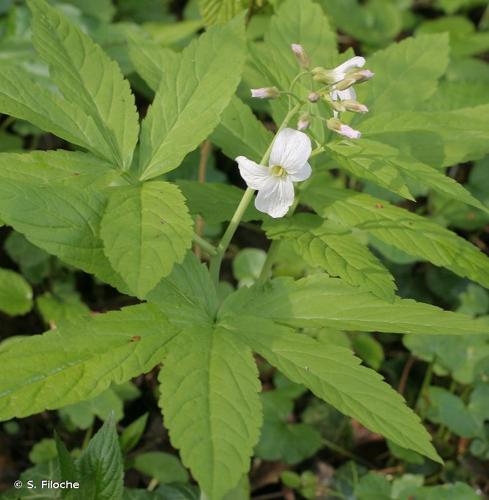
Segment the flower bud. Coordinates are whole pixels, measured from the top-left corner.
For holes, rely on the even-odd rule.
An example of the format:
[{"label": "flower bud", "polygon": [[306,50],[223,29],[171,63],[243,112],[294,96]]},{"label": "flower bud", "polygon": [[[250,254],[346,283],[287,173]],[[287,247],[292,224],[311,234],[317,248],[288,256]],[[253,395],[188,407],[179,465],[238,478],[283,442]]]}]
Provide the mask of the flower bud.
[{"label": "flower bud", "polygon": [[321,96],[319,93],[315,92],[310,92],[308,96],[308,101],[312,103],[314,103],[318,102],[321,97]]},{"label": "flower bud", "polygon": [[361,83],[366,81],[372,78],[372,77],[376,74],[367,69],[363,70],[357,71],[348,75],[348,77],[354,79],[357,83]]},{"label": "flower bud", "polygon": [[312,75],[314,80],[323,83],[331,85],[337,82],[337,78],[334,72],[321,67],[316,67],[311,70]]},{"label": "flower bud", "polygon": [[352,128],[347,125],[342,123],[338,118],[332,118],[327,121],[327,128],[339,134],[352,139],[359,139],[361,136],[361,132]]},{"label": "flower bud", "polygon": [[265,88],[251,89],[251,95],[253,98],[268,99],[274,99],[280,96],[280,91],[275,87],[263,87]]},{"label": "flower bud", "polygon": [[360,113],[364,113],[368,112],[368,108],[366,105],[356,102],[358,101],[352,100],[345,100],[341,102],[343,103],[342,104],[347,111],[355,112]]},{"label": "flower bud", "polygon": [[297,59],[300,66],[300,67],[305,69],[309,68],[311,62],[309,57],[305,51],[302,45],[298,44],[293,44],[292,43],[291,48]]},{"label": "flower bud", "polygon": [[357,82],[357,80],[353,78],[345,78],[339,82],[334,86],[334,90],[343,91],[348,89]]},{"label": "flower bud", "polygon": [[305,113],[306,114],[302,114],[299,119],[297,125],[297,129],[300,131],[307,129],[310,125],[310,118],[309,114]]}]

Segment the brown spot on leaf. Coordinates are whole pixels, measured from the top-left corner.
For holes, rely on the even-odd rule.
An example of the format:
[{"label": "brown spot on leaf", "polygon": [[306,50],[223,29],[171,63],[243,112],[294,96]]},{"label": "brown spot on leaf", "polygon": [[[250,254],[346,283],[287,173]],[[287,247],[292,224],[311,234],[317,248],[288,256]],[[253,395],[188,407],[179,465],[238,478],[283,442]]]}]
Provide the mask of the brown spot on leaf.
[{"label": "brown spot on leaf", "polygon": [[130,342],[137,342],[141,340],[141,336],[132,336],[130,340]]}]

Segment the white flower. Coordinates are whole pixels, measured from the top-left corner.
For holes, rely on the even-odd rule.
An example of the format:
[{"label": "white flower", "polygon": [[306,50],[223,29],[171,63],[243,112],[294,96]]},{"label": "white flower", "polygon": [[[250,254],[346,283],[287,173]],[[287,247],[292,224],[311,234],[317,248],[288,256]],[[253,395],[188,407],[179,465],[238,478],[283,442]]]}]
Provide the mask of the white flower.
[{"label": "white flower", "polygon": [[256,163],[242,156],[236,158],[241,175],[249,187],[258,191],[255,201],[255,205],[258,210],[268,214],[274,218],[284,217],[294,200],[294,189],[293,182],[306,180],[311,174],[311,167],[308,162],[311,151],[311,141],[307,135],[297,130],[286,128],[276,136],[273,144],[268,167]]},{"label": "white flower", "polygon": [[345,79],[347,75],[356,69],[361,68],[365,65],[366,61],[363,57],[359,56],[355,56],[346,61],[330,71],[331,78],[334,83],[340,82]]},{"label": "white flower", "polygon": [[251,89],[251,95],[253,98],[268,99],[273,99],[277,98],[280,94],[279,90],[275,87],[263,87],[265,88]]},{"label": "white flower", "polygon": [[356,93],[353,87],[351,87],[345,90],[331,90],[333,91],[329,93],[333,101],[341,100],[339,101],[347,100],[351,100],[356,101]]}]

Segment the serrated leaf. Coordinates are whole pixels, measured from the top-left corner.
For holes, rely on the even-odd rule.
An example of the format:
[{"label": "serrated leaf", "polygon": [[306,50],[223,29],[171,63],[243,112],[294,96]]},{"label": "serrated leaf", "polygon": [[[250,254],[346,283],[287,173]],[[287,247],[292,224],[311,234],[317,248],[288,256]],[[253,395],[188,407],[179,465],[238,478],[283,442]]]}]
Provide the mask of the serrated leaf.
[{"label": "serrated leaf", "polygon": [[258,286],[240,289],[225,300],[219,314],[220,319],[233,314],[251,315],[302,328],[307,326],[315,328],[330,327],[339,330],[364,331],[374,331],[396,333],[440,334],[455,335],[489,333],[488,323],[477,321],[463,314],[445,311],[437,307],[407,299],[396,298],[392,303],[379,299],[369,292],[347,285],[344,281],[321,274],[316,274],[296,281],[286,278],[273,279],[265,289]]},{"label": "serrated leaf", "polygon": [[118,187],[110,191],[108,204],[101,222],[101,236],[104,242],[104,251],[113,267],[124,279],[134,293],[143,298],[162,278],[170,273],[174,264],[183,260],[185,254],[191,243],[193,232],[193,223],[187,211],[184,198],[177,187],[167,182],[153,181],[136,186]]},{"label": "serrated leaf", "polygon": [[113,418],[109,418],[90,441],[87,448],[84,450],[77,461],[76,466],[80,479],[80,488],[79,493],[81,498],[85,500],[118,500],[122,497],[123,487],[123,463],[116,430],[115,423]]},{"label": "serrated leaf", "polygon": [[[65,323],[56,330],[12,341],[0,347],[0,365],[10,376],[0,381],[0,420],[30,415],[48,409],[53,409],[97,396],[112,383],[121,383],[149,370],[160,362],[166,350],[166,345],[178,332],[154,306],[144,304],[90,318],[78,318],[74,323]],[[19,365],[19,358],[24,361]]]},{"label": "serrated leaf", "polygon": [[[415,109],[416,105],[426,100],[436,91],[438,79],[443,75],[448,65],[449,45],[448,37],[445,33],[438,35],[424,35],[406,39],[374,54],[368,61],[368,68],[375,73],[375,77],[367,85],[359,87],[359,101],[367,104],[369,108],[377,114],[383,111]],[[357,116],[355,123],[361,121],[363,117]]]},{"label": "serrated leaf", "polygon": [[234,96],[227,107],[222,114],[220,122],[211,136],[212,142],[222,149],[224,154],[233,160],[238,156],[242,155],[257,162],[259,162],[267,149],[273,140],[273,136],[256,117],[248,106],[243,103],[238,97]]},{"label": "serrated leaf", "polygon": [[[142,180],[150,179],[176,168],[187,154],[209,135],[218,123],[220,115],[228,104],[239,82],[245,55],[243,18],[239,17],[226,25],[212,28],[205,34],[185,48],[172,71],[164,73],[154,100],[142,124],[139,166]],[[192,134],[187,133],[191,128]]]},{"label": "serrated leaf", "polygon": [[0,311],[12,316],[25,314],[31,310],[32,306],[32,295],[33,295],[31,287],[21,275],[13,271],[5,269],[0,269]]},{"label": "serrated leaf", "polygon": [[466,108],[449,111],[406,111],[378,113],[373,114],[362,122],[361,127],[364,137],[393,146],[399,150],[403,155],[434,167],[447,167],[456,164],[479,159],[489,152],[489,104]]},{"label": "serrated leaf", "polygon": [[111,152],[112,160],[118,168],[126,169],[130,167],[139,129],[138,116],[129,84],[123,77],[118,65],[109,59],[102,49],[59,11],[42,0],[30,0],[29,5],[33,14],[33,43],[42,58],[49,64],[51,77],[67,100],[77,103],[94,121],[98,130]]},{"label": "serrated leaf", "polygon": [[110,165],[88,154],[56,151],[57,152],[35,152],[21,155],[5,154],[0,155],[0,213],[4,220],[27,238],[30,242],[70,264],[92,274],[122,290],[126,288],[123,281],[112,268],[103,251],[103,245],[98,233],[101,218],[107,201],[105,191],[96,188],[107,186],[114,178],[115,172]]},{"label": "serrated leaf", "polygon": [[393,299],[396,287],[393,277],[377,258],[347,230],[343,227],[323,221],[318,217],[312,215],[299,214],[289,218],[283,219],[273,224],[267,224],[267,235],[273,239],[289,239],[297,253],[302,256],[308,264],[322,268],[331,275],[343,278],[350,285],[363,287],[383,299],[389,301]]},{"label": "serrated leaf", "polygon": [[303,199],[321,215],[343,225],[351,230],[360,230],[408,254],[429,261],[438,266],[442,266],[463,277],[467,277],[485,286],[489,286],[489,258],[476,247],[454,233],[428,219],[365,194],[344,190],[339,190],[322,185],[322,178],[318,177],[316,181],[309,187]]},{"label": "serrated leaf", "polygon": [[232,319],[230,327],[235,335],[243,338],[258,353],[294,382],[304,384],[317,396],[331,404],[342,412],[358,420],[372,431],[379,432],[399,445],[418,452],[440,463],[440,458],[430,442],[430,435],[423,427],[418,416],[407,407],[402,397],[386,384],[378,373],[360,365],[360,360],[349,350],[343,347],[330,344],[323,344],[303,334],[296,333],[290,329],[251,316]]},{"label": "serrated leaf", "polygon": [[243,0],[199,0],[198,2],[200,11],[207,25],[211,25],[224,23],[230,20],[242,11],[244,10]]},{"label": "serrated leaf", "polygon": [[160,404],[163,410],[165,423],[169,430],[172,444],[179,449],[183,463],[189,467],[203,490],[209,497],[217,500],[237,484],[242,475],[249,469],[249,458],[258,438],[261,421],[260,401],[257,394],[260,389],[257,370],[250,350],[225,330],[211,326],[199,327],[184,331],[180,340],[172,345],[171,350],[159,375],[162,393]]},{"label": "serrated leaf", "polygon": [[0,111],[11,116],[25,120],[40,128],[72,143],[76,144],[109,161],[113,158],[110,149],[100,134],[93,119],[78,106],[77,101],[70,102],[62,99],[56,94],[35,82],[28,73],[20,67],[11,65],[11,67],[3,68],[0,77]]}]

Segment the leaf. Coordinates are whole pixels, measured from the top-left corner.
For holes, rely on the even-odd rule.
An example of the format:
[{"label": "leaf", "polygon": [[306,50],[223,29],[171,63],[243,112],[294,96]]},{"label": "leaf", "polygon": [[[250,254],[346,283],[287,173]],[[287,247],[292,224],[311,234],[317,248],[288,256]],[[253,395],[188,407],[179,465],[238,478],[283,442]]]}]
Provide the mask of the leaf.
[{"label": "leaf", "polygon": [[13,271],[4,269],[0,269],[0,311],[12,316],[25,314],[31,310],[32,306],[32,297],[33,293],[31,287],[21,275]]},{"label": "leaf", "polygon": [[211,25],[224,23],[230,20],[238,14],[244,9],[243,0],[199,0],[198,2],[200,11],[207,25]]},{"label": "leaf", "polygon": [[82,452],[76,464],[77,469],[80,479],[80,488],[79,493],[81,498],[88,500],[117,500],[122,497],[123,487],[123,463],[115,425],[113,418],[109,418],[90,441],[87,448]]},{"label": "leaf", "polygon": [[22,155],[8,154],[0,154],[0,213],[3,219],[16,230],[25,235],[30,242],[66,262],[96,276],[122,290],[126,288],[122,280],[111,267],[103,251],[103,245],[99,235],[100,220],[106,204],[106,194],[97,187],[106,186],[114,178],[115,172],[107,164],[89,154],[56,151],[31,153]]},{"label": "leaf", "polygon": [[123,77],[117,64],[109,59],[100,47],[55,8],[50,6],[43,0],[30,0],[29,4],[33,15],[33,43],[42,58],[49,64],[51,77],[68,101],[75,102],[94,120],[98,131],[109,149],[115,166],[126,170],[130,167],[139,129],[138,116],[129,84]]},{"label": "leaf", "polygon": [[295,250],[309,265],[319,267],[332,276],[339,276],[348,284],[365,288],[384,300],[389,301],[393,299],[396,287],[393,277],[377,258],[347,230],[343,227],[332,224],[328,221],[323,222],[320,218],[309,214],[298,214],[266,226],[267,236],[273,239],[289,239],[292,243]]},{"label": "leaf", "polygon": [[489,258],[476,247],[454,233],[425,218],[368,195],[346,190],[340,190],[324,186],[322,180],[319,176],[316,181],[308,187],[303,199],[321,215],[352,230],[360,230],[406,253],[431,262],[436,265],[444,267],[463,277],[467,277],[487,287],[489,286]]},{"label": "leaf", "polygon": [[[414,38],[409,38],[402,41],[374,54],[368,61],[368,68],[375,73],[375,77],[367,85],[359,87],[359,101],[365,103],[376,115],[383,111],[391,111],[412,110],[420,103],[426,100],[436,91],[438,79],[444,74],[448,64],[449,46],[448,37],[445,33],[437,35],[421,35]],[[355,123],[360,122],[363,118],[357,117]]]},{"label": "leaf", "polygon": [[[12,375],[0,381],[0,419],[4,420],[34,414],[47,409],[56,409],[68,404],[95,397],[107,388],[112,382],[121,383],[150,370],[160,361],[166,350],[166,344],[178,333],[153,306],[144,304],[90,318],[79,317],[74,323],[65,323],[56,330],[16,340],[0,346],[0,362],[4,370]],[[17,362],[21,357],[24,363]]]},{"label": "leaf", "polygon": [[[172,71],[164,73],[154,100],[142,124],[139,167],[143,181],[173,170],[180,164],[184,157],[209,135],[218,123],[220,115],[228,104],[239,82],[245,57],[243,19],[239,17],[226,25],[212,28],[198,39],[190,44],[181,54]],[[192,135],[187,132],[192,129]]]},{"label": "leaf", "polygon": [[233,160],[238,156],[242,155],[254,161],[259,162],[273,140],[273,136],[256,117],[248,106],[243,103],[238,97],[234,96],[222,114],[220,123],[211,135],[212,142],[222,149],[224,154]]},{"label": "leaf", "polygon": [[160,402],[173,446],[179,448],[183,464],[190,468],[202,489],[209,497],[217,500],[238,483],[241,477],[249,468],[249,458],[258,438],[261,421],[258,393],[260,389],[257,370],[250,350],[226,331],[218,327],[206,326],[187,329],[172,347],[159,376],[162,393]]},{"label": "leaf", "polygon": [[466,108],[449,111],[403,111],[376,113],[362,122],[361,127],[364,137],[393,146],[400,150],[403,155],[434,167],[446,167],[465,162],[482,158],[489,152],[489,104]]},{"label": "leaf", "polygon": [[184,468],[177,457],[168,453],[158,452],[147,452],[138,454],[134,459],[132,467],[145,475],[155,479],[160,483],[187,482],[189,478],[187,471]]},{"label": "leaf", "polygon": [[[243,190],[231,185],[220,183],[202,183],[194,181],[183,180],[179,180],[175,183],[180,187],[187,201],[191,215],[201,215],[208,224],[215,224],[226,221],[231,219],[244,193]],[[264,218],[263,214],[257,211],[254,206],[248,206],[243,215],[242,221],[259,220]]]},{"label": "leaf", "polygon": [[26,120],[43,130],[51,133],[74,144],[78,145],[109,161],[113,158],[110,149],[98,131],[94,120],[81,109],[76,103],[78,101],[69,102],[62,99],[57,95],[34,81],[29,74],[20,67],[13,65],[2,69],[0,77],[0,112]]},{"label": "leaf", "polygon": [[250,345],[253,350],[265,358],[291,380],[305,385],[317,396],[326,401],[345,414],[353,417],[374,432],[378,432],[399,445],[418,452],[440,463],[440,458],[430,442],[432,438],[423,427],[418,416],[406,406],[404,399],[383,381],[382,377],[374,371],[360,365],[360,361],[346,348],[330,344],[323,344],[303,334],[299,334],[287,328],[276,325],[270,321],[258,319],[254,315],[231,319],[227,326]]},{"label": "leaf", "polygon": [[392,303],[386,302],[363,290],[349,286],[341,280],[320,274],[316,274],[296,281],[286,278],[273,279],[265,289],[260,287],[242,288],[226,299],[219,313],[219,318],[224,318],[231,314],[248,315],[272,320],[301,328],[309,327],[316,328],[329,327],[339,330],[364,331],[374,331],[394,333],[406,333],[454,335],[489,333],[488,324],[481,321],[472,320],[468,315],[444,311],[436,307],[409,299],[396,298]]},{"label": "leaf", "polygon": [[145,413],[135,420],[124,429],[121,434],[119,440],[120,447],[123,454],[124,455],[133,449],[137,444],[141,438],[145,430],[149,414],[150,413]]},{"label": "leaf", "polygon": [[183,260],[185,254],[191,243],[193,232],[193,223],[187,211],[184,198],[177,187],[167,182],[154,181],[135,186],[119,187],[111,190],[107,207],[101,223],[101,236],[104,242],[104,251],[113,267],[124,279],[134,293],[139,297],[144,297],[162,278],[170,273],[174,264]]}]

